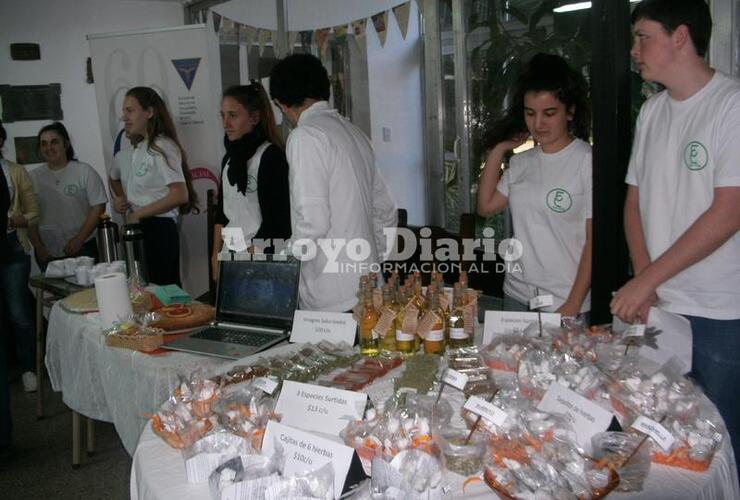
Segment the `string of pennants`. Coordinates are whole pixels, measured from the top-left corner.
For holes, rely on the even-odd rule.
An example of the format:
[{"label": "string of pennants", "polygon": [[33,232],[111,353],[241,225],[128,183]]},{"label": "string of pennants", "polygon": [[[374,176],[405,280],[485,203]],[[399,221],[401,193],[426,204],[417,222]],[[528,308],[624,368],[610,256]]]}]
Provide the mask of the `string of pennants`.
[{"label": "string of pennants", "polygon": [[[410,17],[411,1],[415,1],[421,11],[423,4],[423,0],[409,0],[409,1],[384,11],[379,12],[371,16],[355,20],[341,25],[318,28],[313,30],[288,32],[288,46],[293,47],[298,41],[303,45],[311,45],[315,43],[322,55],[328,46],[327,42],[333,32],[334,39],[339,40],[351,34],[360,46],[364,46],[366,42],[365,37],[368,24],[371,22],[383,48],[387,37],[389,15],[393,14],[400,29],[403,39],[407,36]],[[234,34],[240,41],[244,41],[249,45],[258,47],[261,54],[267,46],[274,46],[277,35],[277,31],[246,25],[222,16],[214,11],[210,11],[214,30],[223,34]],[[207,10],[202,11],[203,22],[206,22]]]}]

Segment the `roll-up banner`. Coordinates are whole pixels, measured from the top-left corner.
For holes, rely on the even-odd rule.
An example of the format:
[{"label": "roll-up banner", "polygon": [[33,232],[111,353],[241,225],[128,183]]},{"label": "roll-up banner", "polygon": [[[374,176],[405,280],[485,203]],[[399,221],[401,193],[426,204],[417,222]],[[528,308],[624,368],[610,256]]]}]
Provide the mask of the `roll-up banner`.
[{"label": "roll-up banner", "polygon": [[184,288],[195,298],[208,290],[208,272],[206,194],[208,189],[217,189],[220,170],[220,160],[223,153],[223,132],[218,118],[221,89],[220,64],[217,35],[212,23],[179,27],[104,34],[88,35],[107,173],[111,168],[115,156],[119,162],[133,148],[124,134],[120,119],[123,100],[128,89],[135,86],[148,86],[154,88],[164,99],[174,120],[179,139],[186,153],[199,199],[200,213],[180,216],[181,273]]}]

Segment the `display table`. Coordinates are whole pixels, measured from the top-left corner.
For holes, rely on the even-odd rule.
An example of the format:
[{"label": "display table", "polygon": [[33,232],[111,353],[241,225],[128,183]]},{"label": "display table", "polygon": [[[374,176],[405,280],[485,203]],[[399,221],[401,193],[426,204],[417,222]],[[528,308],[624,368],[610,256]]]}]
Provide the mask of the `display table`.
[{"label": "display table", "polygon": [[82,287],[68,282],[61,278],[48,278],[42,275],[37,275],[30,278],[29,283],[30,287],[34,289],[35,302],[36,354],[37,398],[37,419],[43,418],[43,382],[44,372],[43,368],[44,352],[44,307],[53,305],[54,302],[82,289]]},{"label": "display table", "polygon": [[178,384],[178,374],[187,375],[200,368],[210,370],[228,361],[222,359],[172,351],[165,354],[151,355],[126,349],[108,347],[100,330],[99,313],[81,314],[67,312],[58,301],[52,308],[49,319],[46,349],[46,364],[53,390],[62,392],[63,401],[72,410],[92,419],[113,423],[126,450],[132,455],[149,415],[156,410]]},{"label": "display table", "polygon": [[[718,451],[709,470],[701,473],[651,463],[651,472],[645,482],[643,491],[636,493],[611,493],[607,498],[622,499],[660,500],[695,499],[711,500],[740,498],[734,458],[728,435]],[[132,500],[165,500],[175,498],[181,500],[210,498],[207,482],[192,484],[187,483],[184,462],[180,451],[172,448],[152,432],[151,426],[147,424],[141,437],[134,456],[130,481]],[[463,493],[464,477],[449,472],[450,498],[497,498],[495,492],[482,482],[469,484]],[[403,365],[368,386],[364,390],[374,402],[384,402],[393,393],[393,378],[401,374]],[[465,400],[461,392],[450,389],[445,392],[445,398],[455,407],[461,407]],[[291,346],[284,346],[261,354],[271,356],[283,353],[295,348]],[[239,364],[249,364],[258,355],[240,360]],[[463,423],[457,413],[452,423],[459,426]]]},{"label": "display table", "polygon": [[[250,357],[233,363],[216,358],[176,352],[159,355],[152,355],[106,346],[100,330],[98,313],[82,315],[68,312],[58,303],[53,306],[49,320],[46,363],[54,390],[63,392],[63,401],[73,410],[94,419],[113,423],[127,451],[134,455],[131,476],[131,498],[140,500],[199,499],[209,498],[207,483],[187,484],[181,452],[170,447],[152,432],[147,417],[156,410],[178,384],[178,374],[187,375],[200,368],[210,372],[224,370],[234,364],[249,364]],[[609,498],[672,499],[680,498],[729,499],[740,498],[733,453],[727,436],[707,472],[699,473],[653,464],[643,491],[637,494],[612,493]],[[451,479],[451,494],[456,497],[493,497],[493,491],[483,484],[470,484],[463,495],[462,486],[464,478],[455,475]],[[400,373],[401,367],[367,387],[366,391],[374,401],[382,402],[392,393],[392,378]],[[260,355],[276,355],[294,350],[296,346],[284,344]],[[461,392],[445,391],[457,406],[462,402]]]}]

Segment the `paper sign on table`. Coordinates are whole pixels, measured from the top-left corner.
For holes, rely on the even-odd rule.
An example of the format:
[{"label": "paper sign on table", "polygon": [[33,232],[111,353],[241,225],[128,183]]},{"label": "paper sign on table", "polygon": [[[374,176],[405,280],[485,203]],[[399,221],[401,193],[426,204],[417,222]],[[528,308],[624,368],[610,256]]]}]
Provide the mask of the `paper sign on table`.
[{"label": "paper sign on table", "polygon": [[660,423],[641,415],[634,422],[631,427],[649,436],[662,448],[665,453],[669,452],[675,440],[672,434]]},{"label": "paper sign on table", "polygon": [[287,477],[304,474],[317,469],[331,461],[334,469],[334,482],[335,498],[340,498],[353,458],[354,450],[347,446],[273,421],[269,421],[265,432],[261,454],[265,456],[271,456],[275,451],[275,442],[279,443],[283,450],[285,461],[283,476]]},{"label": "paper sign on table", "polygon": [[466,402],[464,406],[465,409],[473,413],[482,417],[497,426],[501,426],[505,421],[508,414],[495,405],[477,396],[471,396]]},{"label": "paper sign on table", "polygon": [[565,415],[572,425],[576,435],[577,440],[581,447],[590,452],[591,448],[591,439],[593,435],[607,430],[614,416],[608,411],[559,383],[555,382],[550,385],[543,398],[536,408],[541,411]]},{"label": "paper sign on table", "polygon": [[310,311],[296,310],[294,316],[291,335],[290,342],[307,343],[316,343],[322,340],[326,340],[334,343],[343,342],[353,345],[355,339],[357,324],[351,313],[322,312]]},{"label": "paper sign on table", "polygon": [[483,341],[482,345],[486,345],[490,343],[495,336],[514,334],[519,335],[523,335],[525,329],[532,323],[538,323],[540,315],[543,328],[548,327],[559,328],[561,323],[561,315],[557,313],[517,312],[493,311],[488,310],[485,314]]},{"label": "paper sign on table", "polygon": [[529,306],[531,310],[539,309],[543,307],[548,307],[552,306],[554,302],[553,300],[553,296],[548,294],[549,295],[539,295],[529,300]]},{"label": "paper sign on table", "polygon": [[275,410],[281,416],[283,423],[309,431],[314,431],[338,436],[350,420],[361,420],[367,403],[367,394],[285,380]]},{"label": "paper sign on table", "polygon": [[463,390],[468,381],[468,376],[455,370],[451,369],[447,369],[444,373],[443,380],[442,378],[443,383],[451,386],[459,390]]}]

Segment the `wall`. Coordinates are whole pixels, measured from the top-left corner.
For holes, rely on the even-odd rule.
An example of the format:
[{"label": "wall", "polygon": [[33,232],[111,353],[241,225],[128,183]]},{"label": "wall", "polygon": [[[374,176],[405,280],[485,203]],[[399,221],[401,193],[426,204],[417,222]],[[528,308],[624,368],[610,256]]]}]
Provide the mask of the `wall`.
[{"label": "wall", "polygon": [[422,90],[422,63],[423,51],[419,28],[419,19],[416,3],[412,2],[408,32],[405,41],[393,15],[389,15],[387,35],[383,48],[372,24],[368,22],[367,42],[372,141],[378,165],[400,208],[405,208],[408,212],[410,225],[426,225],[426,179],[424,166]]},{"label": "wall", "polygon": [[[63,122],[71,134],[73,144],[79,159],[93,165],[103,177],[105,172],[101,137],[94,85],[86,83],[86,58],[90,55],[86,35],[90,34],[182,25],[183,21],[183,6],[178,2],[164,2],[121,0],[3,0],[0,4],[0,83],[18,85],[61,83],[62,93]],[[15,159],[13,136],[35,136],[39,129],[49,121],[16,122],[5,124],[9,137],[3,151],[5,158]],[[40,44],[41,61],[10,61],[9,43],[31,42]]]}]

